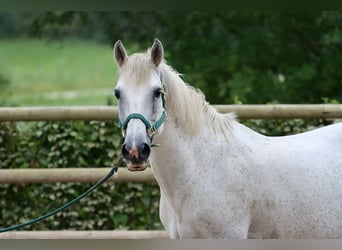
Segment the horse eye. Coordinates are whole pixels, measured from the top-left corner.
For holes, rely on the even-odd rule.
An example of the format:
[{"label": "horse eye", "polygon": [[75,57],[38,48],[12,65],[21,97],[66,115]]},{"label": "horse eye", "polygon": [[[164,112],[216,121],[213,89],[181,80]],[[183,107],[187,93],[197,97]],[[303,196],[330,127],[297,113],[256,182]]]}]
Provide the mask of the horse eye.
[{"label": "horse eye", "polygon": [[119,98],[120,100],[120,91],[118,89],[114,89],[114,94],[118,100]]},{"label": "horse eye", "polygon": [[157,88],[159,89],[155,89],[154,92],[154,98],[159,98],[161,96],[162,90],[161,88]]}]

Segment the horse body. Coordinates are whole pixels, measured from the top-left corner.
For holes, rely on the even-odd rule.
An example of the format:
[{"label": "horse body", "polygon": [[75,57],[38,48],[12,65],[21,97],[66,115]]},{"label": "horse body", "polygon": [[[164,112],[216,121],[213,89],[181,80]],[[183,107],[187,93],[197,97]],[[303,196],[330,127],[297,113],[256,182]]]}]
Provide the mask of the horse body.
[{"label": "horse body", "polygon": [[175,134],[176,129],[170,129],[174,124],[165,123],[164,131],[157,142],[163,145],[152,152],[150,162],[161,189],[160,213],[162,221],[172,237],[179,238],[306,238],[342,238],[342,126],[334,125],[299,135],[273,138],[260,135],[239,124],[232,127],[235,136],[228,142],[212,133],[197,139]]},{"label": "horse body", "polygon": [[[161,190],[160,218],[171,238],[342,238],[342,123],[296,135],[281,137],[268,137],[257,133],[237,122],[231,114],[219,114],[205,100],[202,94],[186,85],[176,72],[162,60],[163,52],[161,43],[157,41],[147,53],[128,57],[120,42],[115,45],[114,56],[120,68],[120,76],[116,90],[119,100],[119,115],[128,128],[124,128],[125,140],[122,150],[130,170],[144,170],[148,158]],[[154,123],[162,116],[164,106],[160,96],[161,82],[165,85],[167,92],[165,96],[168,117],[155,134],[154,142],[161,145],[150,150],[149,145],[153,137],[146,135],[145,119]],[[131,112],[135,114],[132,120]]]}]

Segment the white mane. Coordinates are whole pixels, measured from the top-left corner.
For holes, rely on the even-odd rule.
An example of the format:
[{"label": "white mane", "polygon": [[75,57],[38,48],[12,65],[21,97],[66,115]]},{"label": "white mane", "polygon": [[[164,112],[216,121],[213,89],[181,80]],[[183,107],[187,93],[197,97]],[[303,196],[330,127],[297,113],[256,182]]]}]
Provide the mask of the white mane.
[{"label": "white mane", "polygon": [[137,53],[133,54],[127,58],[127,60],[123,66],[119,70],[121,75],[126,77],[126,78],[130,80],[128,81],[134,83],[141,84],[145,82],[149,79],[151,72],[154,66],[150,59],[150,57],[146,55],[150,52],[145,53]]},{"label": "white mane", "polygon": [[233,113],[225,114],[221,114],[205,100],[205,97],[201,91],[190,86],[185,83],[177,72],[164,62],[160,66],[163,72],[163,80],[167,90],[166,99],[166,108],[171,117],[173,118],[175,123],[185,130],[186,132],[194,135],[200,132],[204,126],[213,129],[215,133],[221,132],[226,136],[231,129],[231,122],[235,119],[235,115]]}]

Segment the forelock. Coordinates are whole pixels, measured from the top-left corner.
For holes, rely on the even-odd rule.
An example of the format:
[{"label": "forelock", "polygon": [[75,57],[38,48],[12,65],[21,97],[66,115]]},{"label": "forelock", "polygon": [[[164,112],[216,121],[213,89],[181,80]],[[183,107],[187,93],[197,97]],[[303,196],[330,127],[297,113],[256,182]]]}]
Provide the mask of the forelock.
[{"label": "forelock", "polygon": [[148,81],[151,75],[151,73],[155,68],[150,58],[150,54],[148,50],[146,53],[136,53],[129,56],[127,60],[123,66],[120,70],[120,75],[124,77],[128,80],[138,84],[140,84],[144,83]]}]

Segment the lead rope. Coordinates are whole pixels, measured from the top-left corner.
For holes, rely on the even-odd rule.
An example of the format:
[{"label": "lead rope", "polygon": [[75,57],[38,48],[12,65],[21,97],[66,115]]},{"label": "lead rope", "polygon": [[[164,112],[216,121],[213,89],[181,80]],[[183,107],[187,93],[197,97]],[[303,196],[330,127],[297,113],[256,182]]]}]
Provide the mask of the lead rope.
[{"label": "lead rope", "polygon": [[117,163],[118,164],[112,167],[112,168],[107,175],[103,177],[86,191],[80,195],[64,205],[44,215],[32,220],[28,221],[24,223],[0,229],[0,233],[2,233],[18,229],[44,220],[60,212],[73,205],[79,201],[97,188],[101,185],[118,171],[118,167],[120,164],[122,160],[121,156]]}]

